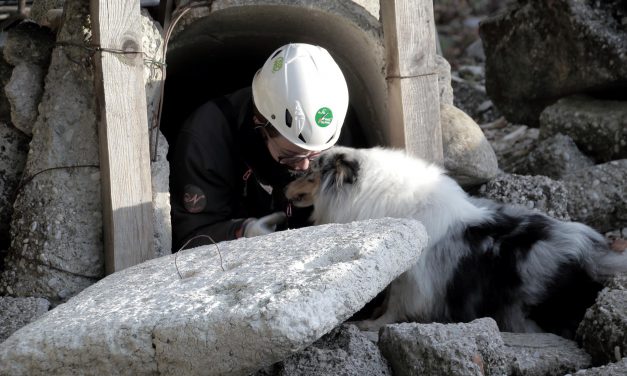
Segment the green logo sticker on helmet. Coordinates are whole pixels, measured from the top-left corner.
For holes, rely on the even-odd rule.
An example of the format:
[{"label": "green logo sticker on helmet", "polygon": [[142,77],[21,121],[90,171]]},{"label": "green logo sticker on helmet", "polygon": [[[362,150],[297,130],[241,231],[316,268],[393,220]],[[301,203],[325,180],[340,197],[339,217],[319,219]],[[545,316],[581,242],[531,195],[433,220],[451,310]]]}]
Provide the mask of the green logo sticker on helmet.
[{"label": "green logo sticker on helmet", "polygon": [[283,66],[284,61],[283,57],[278,57],[278,58],[274,60],[272,70],[273,74],[274,73],[280,70]]},{"label": "green logo sticker on helmet", "polygon": [[321,127],[325,127],[332,123],[333,115],[332,110],[326,107],[322,107],[316,112],[315,119],[316,124]]}]

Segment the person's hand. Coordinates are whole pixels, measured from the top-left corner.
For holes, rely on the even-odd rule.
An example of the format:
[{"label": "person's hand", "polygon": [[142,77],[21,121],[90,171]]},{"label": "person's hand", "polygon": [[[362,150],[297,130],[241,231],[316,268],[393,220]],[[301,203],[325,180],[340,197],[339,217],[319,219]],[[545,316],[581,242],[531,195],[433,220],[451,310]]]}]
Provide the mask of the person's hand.
[{"label": "person's hand", "polygon": [[269,215],[262,217],[258,219],[250,218],[246,221],[243,234],[246,237],[252,237],[256,236],[269,234],[275,231],[278,224],[283,223],[286,219],[286,214],[283,212],[276,212]]}]

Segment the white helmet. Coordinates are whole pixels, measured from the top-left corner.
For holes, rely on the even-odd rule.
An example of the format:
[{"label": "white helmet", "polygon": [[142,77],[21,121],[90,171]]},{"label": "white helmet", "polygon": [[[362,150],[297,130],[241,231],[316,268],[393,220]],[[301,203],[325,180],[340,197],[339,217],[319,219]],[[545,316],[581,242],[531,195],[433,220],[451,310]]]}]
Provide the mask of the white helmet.
[{"label": "white helmet", "polygon": [[287,140],[304,149],[316,151],[326,149],[334,145],[339,137],[348,106],[348,88],[342,72],[327,50],[321,47],[307,44],[294,43],[283,46],[277,49],[254,76],[252,86],[253,99],[258,110]]}]

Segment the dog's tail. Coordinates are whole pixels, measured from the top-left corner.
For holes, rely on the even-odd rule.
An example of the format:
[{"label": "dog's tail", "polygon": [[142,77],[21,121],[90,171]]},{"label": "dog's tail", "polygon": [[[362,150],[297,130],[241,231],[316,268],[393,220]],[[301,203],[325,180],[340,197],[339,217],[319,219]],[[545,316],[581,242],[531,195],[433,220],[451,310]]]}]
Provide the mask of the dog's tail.
[{"label": "dog's tail", "polygon": [[627,272],[627,252],[618,252],[611,249],[603,236],[588,226],[580,223],[570,222],[568,226],[579,232],[580,248],[583,252],[582,256],[585,269],[592,278],[599,282],[603,282],[608,278],[618,273],[623,273]]}]

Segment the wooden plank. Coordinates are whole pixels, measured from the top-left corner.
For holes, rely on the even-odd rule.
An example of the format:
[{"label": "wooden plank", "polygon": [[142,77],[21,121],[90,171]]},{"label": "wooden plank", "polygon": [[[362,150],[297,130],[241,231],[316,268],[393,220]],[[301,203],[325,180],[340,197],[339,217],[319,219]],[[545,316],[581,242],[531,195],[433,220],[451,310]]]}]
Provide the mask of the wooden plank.
[{"label": "wooden plank", "polygon": [[124,54],[113,51],[103,51],[95,54],[96,82],[100,112],[99,129],[101,177],[103,200],[103,214],[105,246],[105,267],[108,274],[150,259],[153,253],[153,221],[149,143],[143,65],[143,57],[141,53],[142,37],[139,0],[110,0],[106,1],[90,0],[91,11],[93,43],[105,49],[128,51]]},{"label": "wooden plank", "polygon": [[390,124],[395,124],[390,129],[390,141],[393,146],[402,147],[418,157],[438,163],[443,163],[443,150],[440,120],[439,97],[437,75],[428,75],[408,79],[392,78],[388,79],[388,107]]},{"label": "wooden plank", "polygon": [[435,40],[436,36],[432,0],[380,0],[381,12],[386,50],[386,78],[388,86],[388,138],[391,146],[404,148],[413,154],[437,163],[443,163],[443,153],[439,107],[439,90],[437,81],[436,46]]}]

